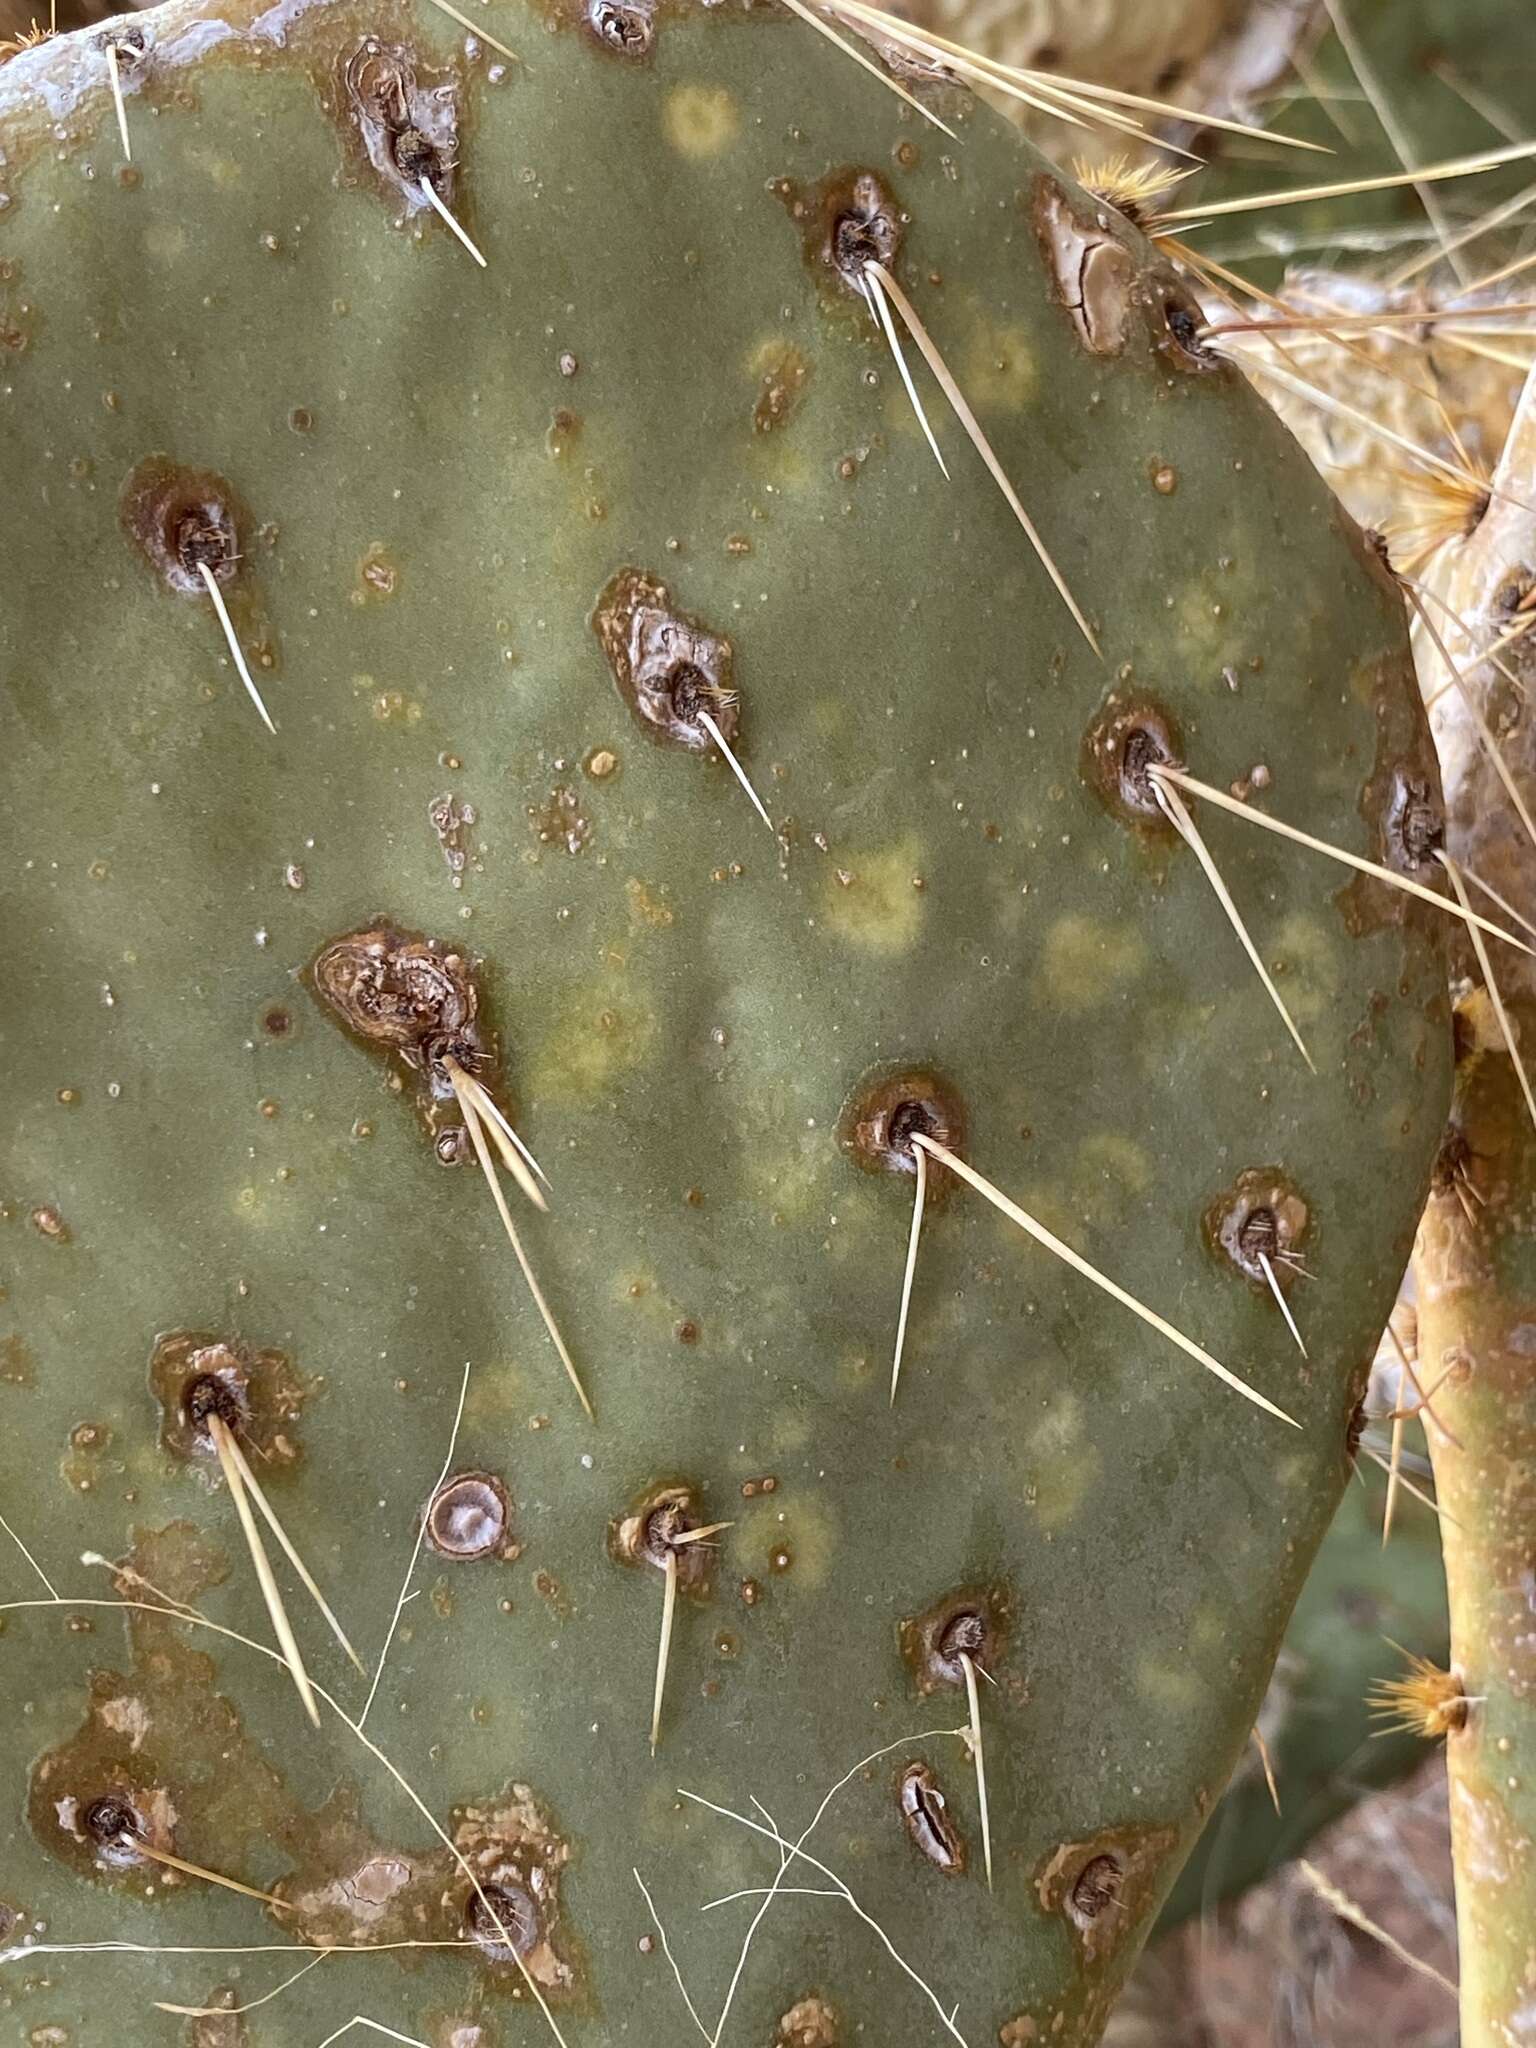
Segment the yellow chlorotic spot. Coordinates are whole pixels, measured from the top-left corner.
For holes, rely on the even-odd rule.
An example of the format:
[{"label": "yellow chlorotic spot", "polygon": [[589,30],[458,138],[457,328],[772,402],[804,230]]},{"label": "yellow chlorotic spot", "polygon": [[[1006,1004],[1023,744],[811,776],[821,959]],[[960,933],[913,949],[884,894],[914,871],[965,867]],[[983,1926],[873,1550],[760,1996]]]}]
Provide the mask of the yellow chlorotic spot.
[{"label": "yellow chlorotic spot", "polygon": [[188,246],[187,230],[172,222],[161,221],[147,227],[142,239],[145,253],[153,262],[167,266],[177,263],[184,255]]},{"label": "yellow chlorotic spot", "polygon": [[1214,663],[1235,662],[1232,646],[1232,621],[1238,610],[1237,596],[1228,583],[1221,586],[1213,579],[1190,584],[1175,594],[1173,612],[1177,624],[1181,646],[1187,646],[1205,660]]},{"label": "yellow chlorotic spot", "polygon": [[740,127],[740,110],[734,97],[723,88],[694,85],[674,87],[663,105],[663,124],[668,141],[682,154],[698,160],[714,157],[734,139]]},{"label": "yellow chlorotic spot", "polygon": [[1150,1155],[1133,1140],[1119,1133],[1103,1132],[1084,1141],[1078,1149],[1075,1180],[1080,1212],[1097,1220],[1112,1221],[1125,1215],[1128,1201],[1143,1196],[1154,1182],[1154,1166]]},{"label": "yellow chlorotic spot", "polygon": [[1036,978],[1037,993],[1063,1010],[1078,1012],[1095,1008],[1145,973],[1149,957],[1144,940],[1132,925],[1119,926],[1081,914],[1069,914],[1054,921],[1046,936],[1043,962]]},{"label": "yellow chlorotic spot", "polygon": [[631,878],[625,882],[625,892],[632,916],[636,922],[658,929],[670,927],[675,921],[674,912],[650,887],[637,878]]},{"label": "yellow chlorotic spot", "polygon": [[622,1002],[613,999],[612,985],[601,985],[568,1000],[554,1028],[535,1051],[530,1067],[529,1094],[555,1102],[578,1101],[602,1094],[650,1054],[658,1032],[655,1016],[626,993]]},{"label": "yellow chlorotic spot", "polygon": [[1334,994],[1343,982],[1339,948],[1323,921],[1311,911],[1296,911],[1287,916],[1276,930],[1262,942],[1263,954],[1282,991],[1285,1001],[1298,1023],[1318,1022],[1331,1012]]},{"label": "yellow chlorotic spot", "polygon": [[1200,1705],[1203,1681],[1192,1664],[1170,1665],[1145,1656],[1137,1662],[1135,1678],[1137,1689],[1144,1699],[1167,1711],[1183,1713],[1192,1711]]},{"label": "yellow chlorotic spot", "polygon": [[1042,1530],[1055,1531],[1073,1522],[1083,1502],[1102,1478],[1103,1460],[1097,1448],[1090,1445],[1069,1457],[1059,1457],[1040,1466],[1035,1474],[1034,1509],[1036,1519]]},{"label": "yellow chlorotic spot", "polygon": [[875,953],[896,954],[909,950],[918,938],[926,900],[912,880],[922,867],[918,842],[910,838],[888,851],[848,856],[827,873],[822,896],[822,921],[837,937]]},{"label": "yellow chlorotic spot", "polygon": [[979,412],[1020,412],[1034,400],[1039,379],[1027,332],[1021,328],[997,325],[983,318],[977,324],[956,374],[968,402]]}]

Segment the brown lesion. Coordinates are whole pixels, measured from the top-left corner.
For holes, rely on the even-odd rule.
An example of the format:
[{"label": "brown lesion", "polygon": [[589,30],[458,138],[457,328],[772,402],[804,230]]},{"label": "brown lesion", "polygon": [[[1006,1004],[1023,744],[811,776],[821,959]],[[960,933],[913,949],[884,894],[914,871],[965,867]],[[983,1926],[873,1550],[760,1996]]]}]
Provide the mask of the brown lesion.
[{"label": "brown lesion", "polygon": [[1265,1260],[1282,1291],[1287,1291],[1296,1275],[1304,1270],[1312,1211],[1295,1182],[1279,1167],[1265,1166],[1245,1170],[1207,1206],[1202,1223],[1207,1246],[1223,1263],[1246,1279],[1256,1292],[1270,1293]]},{"label": "brown lesion", "polygon": [[741,718],[740,696],[733,681],[734,661],[731,641],[676,605],[665,583],[632,565],[616,572],[600,595],[590,620],[620,695],[641,728],[654,740],[702,754],[717,751],[715,741],[699,714],[707,712],[730,746],[736,744]]},{"label": "brown lesion", "polygon": [[[1371,836],[1364,851],[1378,863],[1438,893],[1449,894],[1435,852],[1444,840],[1445,812],[1439,767],[1414,675],[1407,658],[1394,652],[1364,666],[1354,680],[1354,691],[1368,700],[1377,727],[1372,768],[1361,789],[1358,808]],[[1352,937],[1395,925],[1422,933],[1439,947],[1444,942],[1446,917],[1412,894],[1360,873],[1338,893],[1337,899]]]},{"label": "brown lesion", "polygon": [[296,1429],[308,1390],[287,1354],[277,1349],[253,1347],[240,1338],[202,1330],[174,1330],[157,1336],[149,1359],[149,1385],[160,1407],[160,1444],[171,1457],[219,1469],[209,1418],[216,1413],[262,1466],[264,1476],[297,1464],[302,1452]]},{"label": "brown lesion", "polygon": [[964,1660],[967,1656],[978,1671],[996,1678],[1004,1659],[1012,1626],[1013,1602],[1009,1589],[1000,1583],[962,1586],[942,1596],[917,1616],[901,1620],[898,1630],[899,1648],[920,1695],[926,1696],[944,1688],[965,1688],[966,1682]]},{"label": "brown lesion", "polygon": [[947,1799],[933,1770],[923,1762],[911,1762],[902,1769],[897,1784],[897,1804],[909,1839],[924,1859],[946,1875],[963,1876],[967,1862],[966,1844],[949,1810]]},{"label": "brown lesion", "polygon": [[414,1083],[417,1107],[439,1158],[450,1165],[465,1156],[462,1116],[445,1061],[449,1059],[494,1091],[509,1117],[513,1113],[496,1079],[497,1043],[486,1019],[477,956],[448,942],[398,927],[382,916],[370,926],[327,940],[304,973],[318,1001],[350,1038]]},{"label": "brown lesion", "polygon": [[[865,1172],[915,1176],[918,1149],[915,1138],[921,1133],[960,1156],[965,1152],[968,1119],[964,1099],[955,1085],[936,1068],[925,1066],[883,1067],[864,1077],[849,1095],[839,1119],[838,1138],[844,1153]],[[929,1203],[941,1203],[955,1186],[956,1176],[929,1153],[926,1160],[926,1198]]]},{"label": "brown lesion", "polygon": [[1060,1845],[1036,1873],[1036,1893],[1045,1912],[1062,1917],[1071,1929],[1084,1962],[1094,1968],[1103,1965],[1134,1940],[1141,1922],[1157,1900],[1167,1862],[1179,1838],[1173,1827],[1123,1826],[1102,1829],[1088,1839]]},{"label": "brown lesion", "polygon": [[1152,769],[1161,766],[1182,767],[1185,761],[1180,726],[1169,708],[1149,692],[1110,691],[1084,733],[1080,754],[1081,776],[1114,816],[1146,833],[1166,838],[1176,837],[1176,829],[1158,800]]},{"label": "brown lesion", "polygon": [[803,186],[786,177],[773,181],[769,189],[782,202],[801,235],[805,262],[825,304],[833,310],[855,310],[865,324],[870,317],[859,278],[870,259],[892,272],[898,263],[910,217],[883,176],[869,167],[844,165],[813,184]]},{"label": "brown lesion", "polygon": [[608,1524],[608,1551],[613,1560],[626,1566],[666,1570],[670,1558],[675,1564],[679,1591],[705,1596],[711,1583],[711,1548],[706,1540],[685,1540],[707,1525],[701,1488],[681,1478],[657,1482],[635,1497],[624,1513]]},{"label": "brown lesion", "polygon": [[1055,299],[1068,311],[1080,340],[1092,353],[1104,356],[1119,355],[1125,345],[1138,262],[1131,250],[1117,237],[1106,209],[1086,206],[1054,178],[1044,172],[1034,180],[1031,209],[1033,224]]},{"label": "brown lesion", "polygon": [[346,162],[345,183],[371,183],[387,201],[401,204],[408,215],[430,210],[419,188],[423,178],[452,206],[461,122],[462,83],[455,69],[429,64],[415,47],[370,32],[340,50],[324,95],[328,111],[341,129]]},{"label": "brown lesion", "polygon": [[474,1941],[483,1965],[519,1984],[524,1971],[547,1997],[571,1993],[577,1985],[578,1955],[562,1912],[561,1879],[573,1851],[549,1807],[524,1783],[511,1783],[494,1800],[454,1808],[449,1836],[473,1878],[473,1883],[455,1858],[439,1898],[440,1915],[459,1937]]},{"label": "brown lesion", "polygon": [[216,1689],[213,1661],[197,1647],[186,1620],[160,1612],[167,1600],[193,1601],[227,1575],[227,1560],[202,1532],[183,1521],[139,1536],[113,1581],[117,1597],[146,1604],[124,1613],[133,1657],[129,1671],[95,1670],[88,1676],[84,1718],[76,1731],[40,1757],[31,1772],[27,1821],[42,1851],[90,1882],[116,1888],[129,1886],[157,1898],[200,1882],[155,1863],[134,1849],[135,1839],[248,1882],[266,1844],[298,1811],[280,1776],[246,1734],[233,1703]]},{"label": "brown lesion", "polygon": [[119,495],[119,517],[125,534],[166,587],[181,594],[207,599],[206,585],[199,570],[205,565],[220,586],[228,586],[239,576],[247,539],[254,529],[253,519],[228,479],[213,471],[180,464],[159,452],[143,458],[126,477]]}]

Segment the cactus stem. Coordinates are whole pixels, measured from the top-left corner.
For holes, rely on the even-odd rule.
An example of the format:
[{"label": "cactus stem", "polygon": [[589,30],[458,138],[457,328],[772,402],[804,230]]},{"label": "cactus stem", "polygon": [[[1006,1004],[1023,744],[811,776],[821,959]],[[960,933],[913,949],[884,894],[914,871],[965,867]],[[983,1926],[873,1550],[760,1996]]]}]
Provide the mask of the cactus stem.
[{"label": "cactus stem", "polygon": [[123,153],[125,162],[132,162],[131,144],[121,81],[117,45],[110,39],[104,44],[104,54],[109,73]]},{"label": "cactus stem", "polygon": [[489,33],[485,28],[445,0],[431,0],[431,4],[457,22],[479,41],[487,44],[512,61],[520,64],[524,61],[512,50]]},{"label": "cactus stem", "polygon": [[[1178,792],[1155,779],[1151,786],[1159,804],[1194,853],[1221,906],[1268,995],[1307,1066],[1314,1075],[1318,1072],[1297,1026],[1270,975],[1205,842]],[[1267,1275],[1289,1323],[1290,1317],[1271,1270]]]},{"label": "cactus stem", "polygon": [[664,1588],[661,1627],[655,1676],[649,1739],[651,1753],[654,1758],[658,1745],[667,1671],[675,1617],[678,1580],[678,1565],[675,1550],[669,1548],[664,1562]]},{"label": "cactus stem", "polygon": [[289,1537],[261,1487],[236,1437],[220,1420],[225,1444],[245,1486],[304,1586],[313,1599],[339,1645],[361,1675],[367,1677],[367,1669],[346,1635],[334,1612]]},{"label": "cactus stem", "polygon": [[199,561],[196,566],[214,607],[239,676],[251,700],[269,732],[275,735],[276,729],[249,670],[221,592],[212,571],[205,562]]},{"label": "cactus stem", "polygon": [[1478,927],[1520,951],[1536,959],[1536,950],[1475,912],[1464,908],[1418,883],[1360,855],[1334,845],[1254,807],[1166,762],[1150,763],[1146,772],[1156,780],[1167,779],[1186,791],[1311,850],[1342,863],[1402,891],[1413,895],[1446,913]]},{"label": "cactus stem", "polygon": [[970,1719],[967,1739],[975,1769],[979,1812],[983,1841],[985,1871],[988,1889],[993,1889],[993,1858],[983,1741],[981,1729],[976,1665],[968,1652],[962,1649],[960,1659],[964,1672]]},{"label": "cactus stem", "polygon": [[1308,1357],[1307,1348],[1282,1290],[1272,1262],[1267,1253],[1261,1252],[1257,1255],[1267,1283],[1291,1335],[1303,1357]]},{"label": "cactus stem", "polygon": [[[1413,610],[1453,679],[1499,778],[1510,798],[1532,844],[1536,847],[1536,826],[1496,738],[1438,630],[1434,625],[1420,595],[1419,587],[1408,578],[1398,575],[1397,580],[1403,588]],[[1465,908],[1465,898],[1458,885],[1458,898]]]},{"label": "cactus stem", "polygon": [[894,304],[959,421],[1014,514],[1051,581],[1092,650],[1102,659],[1102,649],[1062,574],[1004,472],[980,424],[916,310],[890,272],[876,260],[869,259],[863,271]]},{"label": "cactus stem", "polygon": [[595,1420],[594,1410],[516,1231],[492,1160],[480,1114],[472,1098],[454,1085],[481,1169],[490,1190],[506,1235],[517,1259],[525,1281],[569,1379],[589,1419]]},{"label": "cactus stem", "polygon": [[914,1147],[925,1149],[1050,1251],[1131,1311],[1207,1369],[1259,1407],[1293,1427],[1301,1427],[1294,1419],[1231,1371],[1158,1314],[1119,1285],[1048,1230],[957,1155],[922,1131],[913,1131],[910,1141]]},{"label": "cactus stem", "polygon": [[11,1540],[51,1595],[56,1599],[59,1597],[54,1586],[26,1544],[4,1517],[0,1514],[0,1528]]},{"label": "cactus stem", "polygon": [[424,175],[418,181],[418,188],[422,196],[436,212],[480,267],[487,268],[487,259],[436,190],[429,177]]},{"label": "cactus stem", "polygon": [[[1512,1062],[1532,1124],[1536,1130],[1536,1097],[1500,992],[1482,936],[1475,926],[1469,926],[1469,933],[1504,1043]],[[1463,908],[1467,908],[1467,896],[1458,865],[1441,849],[1438,857]]]},{"label": "cactus stem", "polygon": [[1277,1817],[1281,1816],[1282,1808],[1269,1747],[1261,1729],[1256,1723],[1249,1733],[1259,1756],[1268,1791]]},{"label": "cactus stem", "polygon": [[949,481],[949,472],[921,402],[904,355],[888,304],[878,279],[869,274],[867,269],[858,275],[858,281],[877,323],[883,330],[908,397],[928,444],[945,479]]},{"label": "cactus stem", "polygon": [[319,1727],[319,1714],[311,1683],[262,1539],[250,1509],[241,1470],[232,1451],[233,1440],[222,1417],[211,1412],[206,1421],[224,1476],[239,1517],[271,1623],[302,1704],[312,1723]]},{"label": "cactus stem", "polygon": [[1298,1859],[1298,1866],[1311,1886],[1339,1917],[1374,1939],[1405,1964],[1437,1984],[1453,1998],[1457,1998],[1457,1987],[1435,1967],[1419,1957],[1365,1914],[1361,1908],[1306,1859]]},{"label": "cactus stem", "polygon": [[732,772],[770,832],[775,832],[772,820],[746,772],[726,738],[716,719],[701,704],[696,713],[697,719],[710,734]]},{"label": "cactus stem", "polygon": [[547,1212],[549,1205],[538,1183],[549,1189],[548,1178],[484,1085],[450,1054],[445,1054],[440,1062],[468,1119],[470,1108],[483,1119],[498,1153],[525,1196],[542,1212]]},{"label": "cactus stem", "polygon": [[927,1179],[927,1157],[922,1147],[912,1147],[915,1172],[914,1204],[901,1292],[890,1388],[890,1404],[894,1406],[903,1358],[912,1288],[914,1279],[925,1206]]}]

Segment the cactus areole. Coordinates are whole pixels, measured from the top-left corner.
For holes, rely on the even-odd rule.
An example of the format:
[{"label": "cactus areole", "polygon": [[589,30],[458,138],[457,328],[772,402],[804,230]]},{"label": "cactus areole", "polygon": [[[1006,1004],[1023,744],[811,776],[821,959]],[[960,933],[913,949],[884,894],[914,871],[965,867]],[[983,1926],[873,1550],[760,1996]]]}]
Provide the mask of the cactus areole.
[{"label": "cactus areole", "polygon": [[[9,899],[0,1382],[1,1992],[31,2040],[313,2047],[359,2014],[429,2047],[733,2044],[1089,2044],[1249,1731],[1295,1594],[1348,1475],[1349,1422],[1408,1248],[1447,1108],[1449,1032],[1439,912],[1190,799],[1203,838],[1317,1067],[1309,1072],[1158,790],[1167,762],[1390,868],[1403,788],[1438,793],[1395,589],[1276,419],[1203,345],[1182,288],[1143,241],[955,87],[902,78],[952,136],[776,6],[469,4],[472,32],[429,5],[227,1],[144,13],[131,51],[82,33],[0,69],[3,805]],[[931,376],[903,306],[952,374],[1041,551]],[[302,1557],[367,1675],[352,1668],[261,1507]],[[950,476],[926,446],[881,316],[890,317]],[[894,1326],[914,1242],[900,1388],[889,1395]],[[1037,1234],[998,1212],[953,1161],[1005,1192]]]}]

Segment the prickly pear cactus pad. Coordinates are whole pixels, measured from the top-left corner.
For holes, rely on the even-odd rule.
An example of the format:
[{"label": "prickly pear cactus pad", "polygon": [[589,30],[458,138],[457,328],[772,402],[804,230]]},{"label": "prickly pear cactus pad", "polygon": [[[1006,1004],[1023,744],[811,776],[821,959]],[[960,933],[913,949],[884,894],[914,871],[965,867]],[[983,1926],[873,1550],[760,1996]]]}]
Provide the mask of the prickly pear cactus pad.
[{"label": "prickly pear cactus pad", "polygon": [[[1406,1254],[1446,1110],[1449,1037],[1439,913],[1191,799],[1197,824],[1317,1067],[1309,1072],[1158,793],[1165,761],[1427,883],[1438,796],[1394,589],[1277,421],[1200,343],[1198,315],[1143,243],[954,89],[926,87],[952,138],[778,10],[489,7],[472,37],[430,7],[228,3],[146,13],[115,55],[133,161],[127,165],[99,38],[28,52],[3,70],[3,800],[14,969],[7,979],[0,1467],[7,2038],[314,2047],[359,2016],[431,2048],[687,2040],[733,2044],[1088,2043],[1250,1730],[1292,1602],[1350,1469],[1352,1414]],[[877,317],[909,306],[942,356],[1103,653],[1091,646],[905,332],[906,356],[951,476],[934,465]],[[987,1204],[975,1173],[1167,1326],[1156,1328]],[[920,1161],[926,1198],[895,1403],[890,1370]],[[354,1670],[261,1512],[268,1504],[363,1666]]]}]

